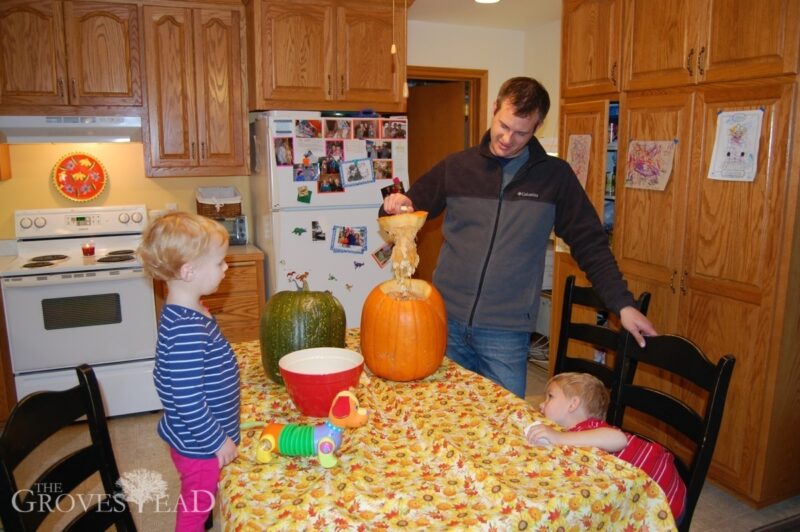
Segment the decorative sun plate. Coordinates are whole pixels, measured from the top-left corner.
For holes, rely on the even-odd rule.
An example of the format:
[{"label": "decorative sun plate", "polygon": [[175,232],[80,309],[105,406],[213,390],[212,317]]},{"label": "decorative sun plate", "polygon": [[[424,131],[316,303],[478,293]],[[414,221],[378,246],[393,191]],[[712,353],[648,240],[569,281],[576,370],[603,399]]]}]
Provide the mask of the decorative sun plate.
[{"label": "decorative sun plate", "polygon": [[55,186],[62,195],[71,200],[79,202],[83,202],[91,200],[98,196],[104,189],[108,181],[107,172],[104,166],[96,159],[90,155],[83,153],[77,152],[64,155],[54,167],[52,177]]}]

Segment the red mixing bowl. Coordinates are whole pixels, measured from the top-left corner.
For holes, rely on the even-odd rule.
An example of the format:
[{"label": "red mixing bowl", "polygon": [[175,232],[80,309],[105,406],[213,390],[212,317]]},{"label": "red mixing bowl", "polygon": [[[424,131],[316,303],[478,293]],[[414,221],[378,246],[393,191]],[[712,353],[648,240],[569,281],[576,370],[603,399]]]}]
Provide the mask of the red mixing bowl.
[{"label": "red mixing bowl", "polygon": [[316,417],[327,417],[334,398],[340,392],[356,386],[364,364],[364,360],[361,354],[347,349],[330,347],[319,347],[294,351],[283,356],[279,361],[279,368],[290,397],[295,405],[304,415]]}]

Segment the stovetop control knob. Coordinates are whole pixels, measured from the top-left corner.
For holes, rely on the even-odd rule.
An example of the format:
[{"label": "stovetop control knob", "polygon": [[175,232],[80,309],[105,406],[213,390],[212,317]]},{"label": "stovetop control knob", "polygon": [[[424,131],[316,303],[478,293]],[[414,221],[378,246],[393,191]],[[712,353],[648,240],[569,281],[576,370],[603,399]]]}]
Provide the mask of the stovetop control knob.
[{"label": "stovetop control knob", "polygon": [[32,220],[28,217],[24,217],[20,219],[19,224],[22,229],[29,229],[32,225],[33,224]]},{"label": "stovetop control knob", "polygon": [[118,219],[120,223],[127,224],[130,220],[130,215],[124,212],[119,215]]},{"label": "stovetop control knob", "polygon": [[43,228],[46,224],[46,219],[43,217],[39,216],[34,218],[33,222],[36,228]]},{"label": "stovetop control knob", "polygon": [[131,216],[132,221],[137,224],[139,224],[143,221],[143,217],[141,213],[139,212],[134,212]]}]

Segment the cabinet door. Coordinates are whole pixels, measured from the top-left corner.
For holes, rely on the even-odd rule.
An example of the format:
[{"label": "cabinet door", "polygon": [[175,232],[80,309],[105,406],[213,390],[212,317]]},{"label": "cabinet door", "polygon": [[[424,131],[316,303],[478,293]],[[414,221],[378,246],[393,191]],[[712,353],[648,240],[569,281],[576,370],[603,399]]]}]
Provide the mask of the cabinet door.
[{"label": "cabinet door", "polygon": [[562,48],[561,91],[562,97],[570,97],[615,92],[619,90],[621,12],[619,0],[565,0],[563,5],[562,26]]},{"label": "cabinet door", "polygon": [[149,133],[148,165],[155,167],[185,167],[197,165],[199,149],[197,145],[196,116],[196,102],[194,78],[194,60],[192,10],[181,8],[144,6],[145,24],[144,28],[147,70]]},{"label": "cabinet door", "polygon": [[798,72],[798,44],[800,40],[800,2],[788,0],[707,0],[708,4],[707,25],[702,34],[704,38],[699,42],[698,71],[706,82],[742,79],[752,79],[779,74]]},{"label": "cabinet door", "polygon": [[4,1],[0,7],[0,105],[63,105],[68,103],[66,87],[67,72],[62,7],[62,3],[52,0]]},{"label": "cabinet door", "polygon": [[69,1],[64,3],[64,10],[69,76],[67,85],[70,103],[74,105],[113,105],[136,106],[142,105],[141,57],[139,39],[139,22],[136,4],[108,4],[75,2]]},{"label": "cabinet door", "polygon": [[197,128],[199,135],[199,166],[223,167],[228,166],[244,166],[244,141],[243,134],[244,114],[242,96],[241,30],[239,12],[228,10],[196,10],[194,14],[195,24],[195,60],[197,107]]},{"label": "cabinet door", "polygon": [[[374,3],[354,2],[338,9],[337,38],[337,72],[336,91],[338,99],[350,102],[381,103],[395,103],[401,100],[401,85],[405,79],[405,35],[402,11],[394,12],[391,5]],[[392,43],[396,45],[397,53],[391,54]]]},{"label": "cabinet door", "polygon": [[[614,233],[614,249],[617,260],[634,294],[649,291],[652,295],[648,316],[658,331],[675,331],[677,324],[677,301],[685,230],[686,200],[692,145],[692,121],[693,95],[677,93],[654,96],[636,96],[625,93],[620,105],[620,146],[616,195],[616,217]],[[675,141],[671,175],[663,191],[629,187],[625,177],[630,167],[646,157],[627,154],[632,141]],[[653,163],[658,165],[657,154],[651,154]]]},{"label": "cabinet door", "polygon": [[561,109],[561,120],[559,149],[565,158],[581,156],[577,154],[569,154],[569,148],[570,138],[575,135],[587,135],[591,137],[590,152],[583,156],[588,157],[588,170],[586,182],[583,186],[602,221],[604,213],[604,201],[606,158],[608,141],[607,130],[609,119],[609,100],[604,99],[587,102],[564,104]]},{"label": "cabinet door", "polygon": [[332,2],[296,0],[261,0],[260,35],[256,37],[260,49],[254,55],[262,55],[262,60],[249,75],[259,75],[256,91],[257,97],[256,105],[261,109],[275,108],[274,101],[310,102],[307,106],[313,108],[315,102],[322,102],[335,99],[334,89],[335,85],[335,11]]},{"label": "cabinet door", "polygon": [[[751,494],[755,488],[751,484],[757,459],[758,435],[765,432],[764,404],[772,404],[767,394],[767,376],[775,373],[778,356],[766,356],[780,347],[770,335],[779,273],[788,264],[780,264],[781,230],[787,214],[784,207],[788,176],[788,146],[794,86],[774,84],[700,93],[694,130],[701,133],[693,163],[688,205],[681,304],[681,333],[695,340],[713,361],[730,352],[737,358],[711,472],[713,476],[735,490]],[[719,112],[763,109],[755,179],[751,182],[711,180],[707,177],[716,135]]]},{"label": "cabinet door", "polygon": [[703,15],[702,2],[697,0],[626,0],[623,44],[625,89],[629,90],[686,85],[694,82],[697,75],[697,60],[700,53],[697,34],[700,26],[697,22],[697,17]]}]

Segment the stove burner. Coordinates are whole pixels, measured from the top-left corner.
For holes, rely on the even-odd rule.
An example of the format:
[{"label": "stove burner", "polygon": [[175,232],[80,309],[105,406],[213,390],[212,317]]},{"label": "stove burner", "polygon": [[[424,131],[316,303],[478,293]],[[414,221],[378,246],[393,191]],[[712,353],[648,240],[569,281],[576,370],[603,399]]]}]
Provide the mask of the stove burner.
[{"label": "stove burner", "polygon": [[127,255],[118,255],[120,254],[114,255],[110,254],[108,255],[97,259],[97,262],[111,263],[112,262],[121,262],[130,261],[134,260],[134,256],[129,254]]},{"label": "stove burner", "polygon": [[125,255],[132,255],[136,252],[135,251],[130,249],[124,249],[120,250],[117,250],[108,252],[107,254],[108,256]]},{"label": "stove burner", "polygon": [[52,265],[52,261],[63,260],[69,258],[65,255],[59,254],[52,254],[50,255],[44,255],[31,258],[30,261],[35,262],[47,262],[47,265]]},{"label": "stove burner", "polygon": [[46,261],[40,260],[36,261],[27,263],[21,266],[24,268],[35,268],[46,267],[54,265],[54,264],[55,263]]}]

